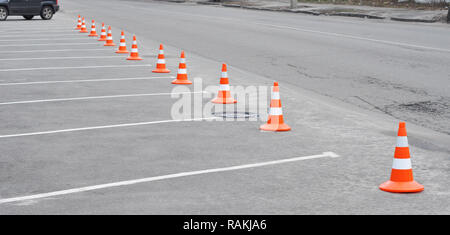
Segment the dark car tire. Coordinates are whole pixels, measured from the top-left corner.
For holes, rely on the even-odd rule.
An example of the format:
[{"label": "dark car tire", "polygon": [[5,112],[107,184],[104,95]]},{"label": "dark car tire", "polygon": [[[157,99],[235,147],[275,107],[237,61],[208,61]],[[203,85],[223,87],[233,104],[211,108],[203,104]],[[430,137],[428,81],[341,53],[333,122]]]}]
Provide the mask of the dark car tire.
[{"label": "dark car tire", "polygon": [[9,13],[7,8],[2,6],[0,6],[0,21],[5,21],[7,18]]},{"label": "dark car tire", "polygon": [[33,19],[34,16],[32,15],[23,15],[23,16],[26,20],[30,20]]},{"label": "dark car tire", "polygon": [[48,6],[44,6],[41,10],[41,11],[40,15],[43,20],[48,20],[52,19],[53,15],[54,15],[54,11],[52,7]]}]

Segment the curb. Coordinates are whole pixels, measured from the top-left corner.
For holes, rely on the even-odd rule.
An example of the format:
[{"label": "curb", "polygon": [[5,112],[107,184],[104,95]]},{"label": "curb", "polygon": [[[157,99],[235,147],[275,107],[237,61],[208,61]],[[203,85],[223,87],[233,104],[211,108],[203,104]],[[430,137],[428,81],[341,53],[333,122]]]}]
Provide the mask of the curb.
[{"label": "curb", "polygon": [[429,23],[434,23],[439,21],[439,19],[433,19],[429,20],[421,19],[403,18],[397,17],[391,17],[390,19],[394,21],[410,22],[414,22]]}]

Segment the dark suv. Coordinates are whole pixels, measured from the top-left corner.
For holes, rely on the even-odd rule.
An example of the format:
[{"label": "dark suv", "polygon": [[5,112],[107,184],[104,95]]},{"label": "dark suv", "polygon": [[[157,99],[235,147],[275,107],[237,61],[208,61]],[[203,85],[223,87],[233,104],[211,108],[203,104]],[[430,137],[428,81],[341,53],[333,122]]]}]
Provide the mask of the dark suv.
[{"label": "dark suv", "polygon": [[22,15],[25,19],[30,20],[36,15],[40,15],[43,20],[50,20],[53,16],[59,9],[58,0],[0,0],[0,21],[4,21],[10,15]]}]

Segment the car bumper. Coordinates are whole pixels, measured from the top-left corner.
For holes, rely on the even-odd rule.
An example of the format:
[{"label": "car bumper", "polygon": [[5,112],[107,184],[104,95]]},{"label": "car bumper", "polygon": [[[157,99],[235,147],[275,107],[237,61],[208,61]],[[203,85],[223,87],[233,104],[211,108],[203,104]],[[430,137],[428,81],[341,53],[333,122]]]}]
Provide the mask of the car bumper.
[{"label": "car bumper", "polygon": [[61,6],[58,5],[54,6],[54,8],[55,12],[59,11],[60,7]]}]

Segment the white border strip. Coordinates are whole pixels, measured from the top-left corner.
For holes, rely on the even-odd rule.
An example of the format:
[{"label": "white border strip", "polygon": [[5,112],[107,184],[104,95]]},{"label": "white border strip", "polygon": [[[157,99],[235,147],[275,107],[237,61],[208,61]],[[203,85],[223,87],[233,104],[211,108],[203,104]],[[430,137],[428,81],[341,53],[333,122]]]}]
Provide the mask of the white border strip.
[{"label": "white border strip", "polygon": [[65,195],[90,191],[98,190],[108,188],[132,185],[137,184],[164,180],[191,176],[215,173],[239,170],[245,169],[262,167],[267,166],[301,161],[322,158],[335,158],[340,156],[332,152],[324,152],[323,154],[284,159],[250,164],[238,165],[229,167],[217,168],[202,170],[178,173],[166,175],[145,178],[102,184],[65,190],[51,192],[31,195],[28,196],[0,199],[0,204],[30,200],[40,199],[45,198]]},{"label": "white border strip", "polygon": [[0,45],[0,47],[4,47],[19,46],[44,46],[48,45],[50,46],[67,45],[99,45],[99,43],[97,42],[90,43],[90,42],[88,43],[58,43],[40,44],[16,44]]},{"label": "white border strip", "polygon": [[73,132],[90,130],[105,129],[111,128],[128,127],[140,126],[144,125],[157,124],[175,122],[189,121],[210,120],[219,119],[219,117],[210,117],[206,118],[188,119],[172,120],[154,121],[148,122],[128,123],[111,125],[97,126],[78,128],[65,129],[50,131],[35,132],[18,134],[4,135],[0,135],[0,139],[9,138],[20,137],[31,136],[44,135],[62,133]]},{"label": "white border strip", "polygon": [[75,57],[45,57],[27,58],[16,58],[0,59],[0,61],[16,61],[21,60],[19,61],[30,60],[54,60],[73,59],[90,59],[109,58],[115,58],[124,59],[115,55],[113,56],[93,56]]},{"label": "white border strip", "polygon": [[120,98],[133,97],[154,96],[170,95],[183,94],[194,94],[205,93],[205,91],[201,91],[197,92],[189,92],[171,93],[173,92],[167,93],[153,93],[133,94],[119,95],[97,96],[84,97],[66,98],[50,99],[34,100],[22,101],[4,102],[0,103],[0,106],[7,105],[25,104],[38,103],[54,102],[73,101],[84,100],[101,99]]},{"label": "white border strip", "polygon": [[34,68],[30,68],[10,69],[0,69],[0,72],[22,71],[42,70],[54,70],[73,69],[82,69],[101,68],[113,68],[130,67],[134,67],[153,66],[150,64],[144,64],[140,65],[114,65],[94,66],[88,66],[68,67],[50,67]]},{"label": "white border strip", "polygon": [[26,53],[43,52],[60,52],[77,51],[101,51],[112,50],[109,48],[94,48],[90,49],[64,49],[46,50],[31,50],[13,51],[2,51],[2,53]]},{"label": "white border strip", "polygon": [[95,82],[100,82],[115,81],[119,81],[140,80],[147,80],[158,79],[162,79],[166,78],[167,79],[172,79],[176,77],[171,76],[173,77],[145,77],[125,78],[121,78],[101,79],[96,79],[70,80],[66,80],[46,81],[26,82],[5,83],[0,83],[0,87],[3,86],[8,86],[27,85],[31,85],[48,84],[69,83],[74,83]]}]

